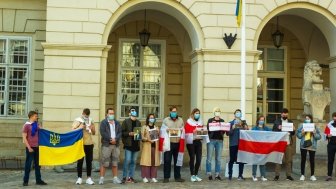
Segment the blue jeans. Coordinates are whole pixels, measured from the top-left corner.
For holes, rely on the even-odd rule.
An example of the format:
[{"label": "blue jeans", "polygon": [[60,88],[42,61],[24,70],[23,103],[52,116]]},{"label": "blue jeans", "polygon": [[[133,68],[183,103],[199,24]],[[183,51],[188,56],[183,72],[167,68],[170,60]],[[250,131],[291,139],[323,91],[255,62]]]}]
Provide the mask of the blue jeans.
[{"label": "blue jeans", "polygon": [[31,148],[35,151],[33,152],[29,152],[28,148],[26,148],[26,159],[25,163],[24,176],[23,181],[26,183],[28,183],[29,179],[29,177],[32,161],[34,161],[34,165],[35,173],[36,182],[41,182],[41,176],[39,162],[39,151],[38,147],[33,147]]},{"label": "blue jeans", "polygon": [[215,140],[211,139],[209,143],[207,143],[207,151],[206,168],[206,173],[210,175],[211,174],[212,164],[211,166],[212,160],[213,151],[215,150],[215,172],[217,175],[220,174],[221,168],[221,157],[223,146],[223,140]]},{"label": "blue jeans", "polygon": [[[260,175],[263,177],[265,177],[266,171],[266,169],[265,165],[259,165],[260,172]],[[255,178],[256,177],[257,167],[258,165],[253,165],[252,168],[252,174]]]},{"label": "blue jeans", "polygon": [[[125,149],[124,148],[125,154],[123,166],[123,178],[130,177],[134,177],[135,168],[136,166],[136,162],[139,151],[133,151],[135,152]],[[127,174],[128,171],[128,176]]]}]

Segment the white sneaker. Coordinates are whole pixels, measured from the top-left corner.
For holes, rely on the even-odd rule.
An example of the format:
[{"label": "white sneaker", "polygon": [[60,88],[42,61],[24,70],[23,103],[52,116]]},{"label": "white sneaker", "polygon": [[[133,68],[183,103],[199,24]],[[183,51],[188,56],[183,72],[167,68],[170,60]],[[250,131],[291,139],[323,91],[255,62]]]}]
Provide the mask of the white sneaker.
[{"label": "white sneaker", "polygon": [[267,178],[266,178],[262,176],[261,179],[263,181],[267,181]]},{"label": "white sneaker", "polygon": [[199,182],[203,180],[199,177],[197,176],[199,175],[195,175],[196,181]]},{"label": "white sneaker", "polygon": [[86,183],[86,184],[93,185],[95,184],[91,178],[92,177],[87,178]]},{"label": "white sneaker", "polygon": [[192,183],[193,182],[196,182],[197,181],[195,175],[192,175],[190,179]]},{"label": "white sneaker", "polygon": [[118,177],[114,177],[113,179],[113,183],[116,184],[121,184],[122,182]]},{"label": "white sneaker", "polygon": [[258,181],[257,177],[253,176],[252,177],[253,182],[254,181]]},{"label": "white sneaker", "polygon": [[315,176],[313,174],[310,178],[311,181],[316,181],[317,180]]},{"label": "white sneaker", "polygon": [[305,180],[305,176],[303,175],[301,175],[300,180],[300,181],[304,181]]},{"label": "white sneaker", "polygon": [[99,181],[99,185],[103,185],[104,181],[104,177],[100,177]]},{"label": "white sneaker", "polygon": [[75,184],[79,185],[82,184],[82,178],[78,177],[78,178]]},{"label": "white sneaker", "polygon": [[156,183],[159,181],[155,178],[153,178],[152,177],[151,182]]},{"label": "white sneaker", "polygon": [[146,183],[148,183],[149,182],[147,178],[143,178],[143,182]]}]

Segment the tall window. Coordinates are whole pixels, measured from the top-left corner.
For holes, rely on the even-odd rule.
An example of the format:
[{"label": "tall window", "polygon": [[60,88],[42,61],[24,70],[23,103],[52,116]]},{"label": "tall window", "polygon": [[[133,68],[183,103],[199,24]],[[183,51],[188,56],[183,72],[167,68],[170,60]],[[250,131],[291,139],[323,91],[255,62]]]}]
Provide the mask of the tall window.
[{"label": "tall window", "polygon": [[27,112],[27,105],[28,83],[28,75],[30,60],[30,42],[29,38],[15,37],[0,37],[0,116],[19,117],[26,116]]},{"label": "tall window", "polygon": [[118,96],[120,115],[121,118],[129,117],[129,108],[134,107],[137,111],[140,119],[144,119],[150,113],[154,113],[157,118],[162,118],[163,89],[164,69],[163,58],[164,46],[162,41],[151,43],[145,48],[141,47],[138,41],[123,40],[120,42],[119,71],[119,91]]},{"label": "tall window", "polygon": [[267,47],[258,49],[264,52],[260,55],[258,63],[258,68],[257,91],[257,114],[266,116],[266,123],[271,124],[280,114],[282,110],[286,105],[286,84],[285,49],[265,48]]}]

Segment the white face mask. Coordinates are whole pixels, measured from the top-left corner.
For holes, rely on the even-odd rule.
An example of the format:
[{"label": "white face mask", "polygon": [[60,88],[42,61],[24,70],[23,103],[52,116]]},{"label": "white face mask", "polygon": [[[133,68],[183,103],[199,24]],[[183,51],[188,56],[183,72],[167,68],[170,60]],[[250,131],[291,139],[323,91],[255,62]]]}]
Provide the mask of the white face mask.
[{"label": "white face mask", "polygon": [[222,112],[214,112],[214,115],[217,117],[219,117],[221,113]]}]

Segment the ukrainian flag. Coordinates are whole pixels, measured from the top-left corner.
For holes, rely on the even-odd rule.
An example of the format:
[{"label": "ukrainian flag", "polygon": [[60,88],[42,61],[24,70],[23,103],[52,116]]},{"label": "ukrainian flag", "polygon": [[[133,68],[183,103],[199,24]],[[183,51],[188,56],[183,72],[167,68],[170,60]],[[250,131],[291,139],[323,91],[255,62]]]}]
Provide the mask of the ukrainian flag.
[{"label": "ukrainian flag", "polygon": [[242,9],[242,0],[237,0],[236,12],[235,16],[236,14],[237,20],[237,24],[239,28],[241,23]]},{"label": "ukrainian flag", "polygon": [[82,129],[77,130],[62,134],[57,133],[49,131],[44,129],[39,129],[39,164],[48,166],[53,165],[62,165],[72,163],[84,157],[83,140],[83,133]]}]

